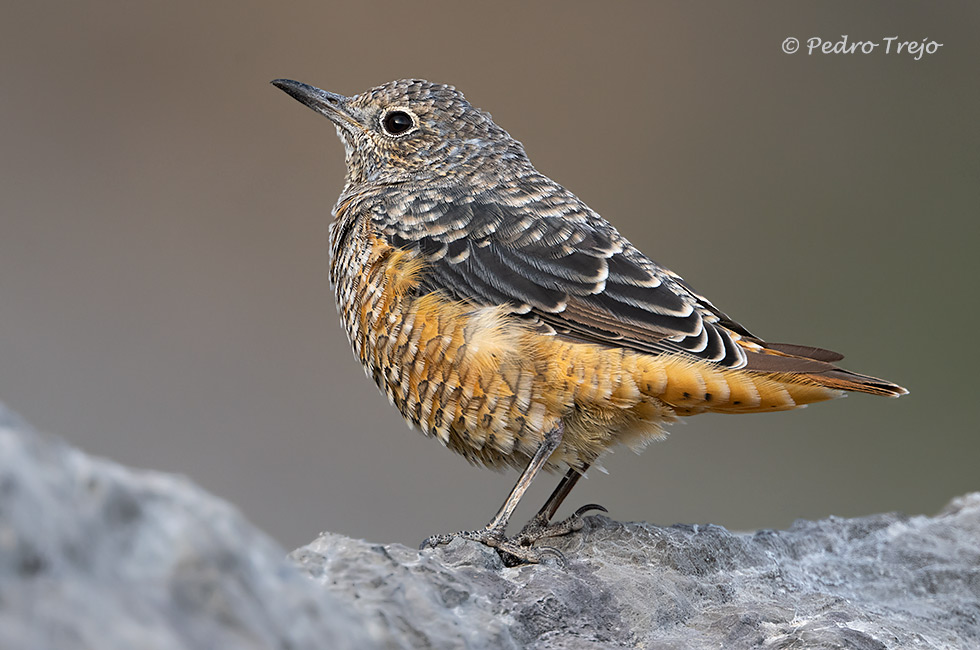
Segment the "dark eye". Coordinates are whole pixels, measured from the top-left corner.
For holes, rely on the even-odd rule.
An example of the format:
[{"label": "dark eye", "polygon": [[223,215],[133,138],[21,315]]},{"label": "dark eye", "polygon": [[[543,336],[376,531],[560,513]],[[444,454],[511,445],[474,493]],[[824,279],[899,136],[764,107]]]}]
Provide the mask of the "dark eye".
[{"label": "dark eye", "polygon": [[396,110],[390,112],[384,116],[382,123],[384,130],[391,135],[398,135],[404,133],[413,127],[414,122],[411,116],[406,111]]}]

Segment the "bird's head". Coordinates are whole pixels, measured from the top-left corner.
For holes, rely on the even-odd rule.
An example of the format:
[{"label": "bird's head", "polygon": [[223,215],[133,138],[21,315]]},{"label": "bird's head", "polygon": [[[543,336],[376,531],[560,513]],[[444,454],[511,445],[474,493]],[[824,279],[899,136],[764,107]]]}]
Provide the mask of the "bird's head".
[{"label": "bird's head", "polygon": [[273,84],[302,103],[332,120],[346,148],[347,187],[365,183],[382,184],[420,181],[438,182],[440,177],[458,179],[481,174],[496,174],[515,165],[529,165],[522,145],[494,123],[489,114],[474,107],[454,87],[416,79],[393,81],[349,97],[322,90],[306,84],[286,79],[276,79]]}]

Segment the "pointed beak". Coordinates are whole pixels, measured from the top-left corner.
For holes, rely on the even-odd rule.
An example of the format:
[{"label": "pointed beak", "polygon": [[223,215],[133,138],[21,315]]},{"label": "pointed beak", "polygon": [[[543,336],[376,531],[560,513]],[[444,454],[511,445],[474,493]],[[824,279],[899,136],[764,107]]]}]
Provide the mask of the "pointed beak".
[{"label": "pointed beak", "polygon": [[350,116],[346,109],[347,97],[319,89],[313,86],[292,80],[286,79],[277,79],[270,82],[275,86],[306,106],[323,115],[339,126],[348,128],[352,127],[362,128],[360,124]]}]

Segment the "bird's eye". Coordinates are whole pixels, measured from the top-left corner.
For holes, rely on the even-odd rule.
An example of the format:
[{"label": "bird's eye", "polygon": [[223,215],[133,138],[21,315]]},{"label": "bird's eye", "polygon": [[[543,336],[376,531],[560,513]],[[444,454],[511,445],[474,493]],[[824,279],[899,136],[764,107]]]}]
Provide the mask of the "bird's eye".
[{"label": "bird's eye", "polygon": [[414,125],[414,120],[410,114],[401,110],[394,110],[387,113],[382,120],[382,125],[385,131],[390,135],[399,135],[404,133],[411,129]]}]

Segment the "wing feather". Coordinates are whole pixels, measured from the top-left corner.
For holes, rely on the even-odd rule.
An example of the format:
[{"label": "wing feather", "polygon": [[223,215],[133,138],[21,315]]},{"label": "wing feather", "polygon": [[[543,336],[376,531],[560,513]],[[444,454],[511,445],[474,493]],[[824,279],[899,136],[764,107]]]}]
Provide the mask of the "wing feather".
[{"label": "wing feather", "polygon": [[890,382],[852,373],[831,364],[843,357],[829,350],[789,344],[765,343],[693,290],[683,279],[645,256],[583,202],[544,176],[529,176],[492,191],[466,193],[462,188],[414,188],[387,202],[368,207],[375,225],[393,246],[417,252],[425,260],[419,291],[443,293],[446,297],[482,306],[508,305],[516,317],[536,324],[545,331],[583,341],[628,348],[652,354],[683,354],[733,368],[795,377],[836,388],[895,395],[906,392]]},{"label": "wing feather", "polygon": [[535,186],[533,178],[524,193],[468,196],[456,201],[435,202],[424,196],[379,210],[374,218],[392,245],[417,251],[426,262],[422,285],[423,291],[439,291],[450,297],[480,305],[510,304],[515,314],[550,327],[560,335],[600,343],[617,345],[655,354],[683,353],[734,367],[745,365],[745,351],[734,340],[749,333],[691,290],[678,277],[646,257],[586,205],[559,186],[541,177]]}]

